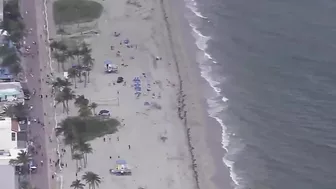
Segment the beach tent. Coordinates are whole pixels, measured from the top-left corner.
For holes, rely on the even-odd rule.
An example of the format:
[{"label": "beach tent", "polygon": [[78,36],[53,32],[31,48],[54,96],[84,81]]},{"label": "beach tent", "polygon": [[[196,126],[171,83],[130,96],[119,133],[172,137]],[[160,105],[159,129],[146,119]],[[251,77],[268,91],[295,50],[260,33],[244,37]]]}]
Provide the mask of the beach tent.
[{"label": "beach tent", "polygon": [[113,62],[109,60],[105,60],[104,63],[105,68],[107,73],[117,73],[118,71],[118,65],[111,63]]},{"label": "beach tent", "polygon": [[128,165],[126,161],[121,159],[120,159],[116,161],[116,167],[115,169],[111,169],[110,172],[111,173],[117,175],[129,175],[131,174],[131,170]]},{"label": "beach tent", "polygon": [[127,162],[125,160],[121,159],[120,159],[116,161],[117,166],[118,165],[127,164]]}]

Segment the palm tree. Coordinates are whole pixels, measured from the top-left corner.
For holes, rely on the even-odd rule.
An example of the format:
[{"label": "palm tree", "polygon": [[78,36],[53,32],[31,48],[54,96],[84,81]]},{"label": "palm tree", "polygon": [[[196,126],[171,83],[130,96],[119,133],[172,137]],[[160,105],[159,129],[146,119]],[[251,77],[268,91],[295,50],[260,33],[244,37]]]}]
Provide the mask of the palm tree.
[{"label": "palm tree", "polygon": [[[94,60],[91,56],[91,54],[84,54],[82,62],[84,69],[85,67],[84,71],[85,70],[87,74],[85,76],[87,79],[88,83],[90,82],[89,75],[90,77],[90,72],[94,64]],[[86,79],[85,82],[86,84]]]},{"label": "palm tree", "polygon": [[85,117],[83,118],[90,116],[92,116],[92,112],[88,106],[81,106],[78,111],[80,117]]},{"label": "palm tree", "polygon": [[85,184],[81,183],[81,181],[77,179],[75,181],[74,180],[70,186],[71,187],[75,189],[84,189]]},{"label": "palm tree", "polygon": [[80,150],[84,155],[84,159],[85,157],[84,162],[84,166],[86,167],[88,160],[87,162],[88,157],[87,159],[87,154],[92,153],[93,153],[93,149],[89,143],[85,143],[80,146]]},{"label": "palm tree", "polygon": [[89,100],[84,97],[86,96],[82,95],[78,95],[76,98],[74,103],[76,107],[87,106],[89,105]]},{"label": "palm tree", "polygon": [[61,63],[62,65],[62,70],[65,71],[65,67],[64,65],[67,60],[67,57],[64,53],[60,52],[54,52],[53,54],[53,58],[55,58],[58,64],[58,71],[60,71]]},{"label": "palm tree", "polygon": [[54,41],[50,43],[50,47],[52,51],[57,50],[63,52],[67,51],[68,49],[68,48],[64,42],[62,41]]},{"label": "palm tree", "polygon": [[15,166],[20,166],[25,170],[22,172],[27,173],[28,165],[32,157],[28,152],[21,150],[18,155],[16,159],[11,159],[9,162],[10,165]]},{"label": "palm tree", "polygon": [[84,179],[86,183],[89,184],[89,189],[95,189],[97,187],[98,189],[100,182],[101,184],[101,179],[98,174],[94,173],[90,171],[88,172],[86,172],[82,177],[83,181]]},{"label": "palm tree", "polygon": [[97,114],[95,112],[95,110],[98,106],[98,104],[94,102],[92,102],[89,106],[93,111],[93,115]]},{"label": "palm tree", "polygon": [[63,135],[64,144],[66,145],[70,145],[71,151],[72,155],[73,154],[75,145],[78,140],[77,128],[78,124],[77,124],[76,120],[70,119],[65,119],[59,124],[57,128],[55,128],[55,135],[58,136]]},{"label": "palm tree", "polygon": [[78,171],[79,165],[80,163],[81,165],[81,161],[83,158],[83,154],[80,154],[76,153],[72,155],[72,159],[75,160],[76,160],[76,167]]},{"label": "palm tree", "polygon": [[77,88],[77,84],[76,80],[78,73],[77,69],[73,68],[69,68],[68,70],[68,74],[69,78],[70,78],[74,81],[75,87],[76,88]]},{"label": "palm tree", "polygon": [[87,42],[82,42],[79,48],[81,55],[83,55],[90,54],[92,51],[93,50],[89,48],[89,44],[85,43]]},{"label": "palm tree", "polygon": [[87,154],[89,153],[93,153],[93,149],[89,143],[87,143],[84,141],[80,139],[74,147],[74,149],[79,151],[81,154],[82,152],[82,154],[84,158],[84,167],[86,167],[87,163]]},{"label": "palm tree", "polygon": [[12,105],[5,107],[4,108],[5,112],[7,116],[12,118],[17,117],[27,117],[29,113],[28,112],[28,108],[26,104],[18,103],[19,104]]},{"label": "palm tree", "polygon": [[65,87],[68,87],[72,85],[67,79],[62,79],[58,77],[57,76],[56,81],[55,80],[52,84],[53,87],[59,90],[60,90]]},{"label": "palm tree", "polygon": [[58,92],[55,97],[56,104],[58,104],[62,103],[63,107],[63,113],[67,110],[67,106],[66,105],[64,96],[62,92]]},{"label": "palm tree", "polygon": [[75,93],[71,88],[67,87],[65,87],[62,91],[63,97],[66,104],[67,110],[67,114],[69,111],[69,101],[72,100],[76,97]]},{"label": "palm tree", "polygon": [[71,49],[71,54],[77,58],[78,65],[80,65],[80,59],[82,54],[79,48],[78,47],[76,48],[72,50]]}]

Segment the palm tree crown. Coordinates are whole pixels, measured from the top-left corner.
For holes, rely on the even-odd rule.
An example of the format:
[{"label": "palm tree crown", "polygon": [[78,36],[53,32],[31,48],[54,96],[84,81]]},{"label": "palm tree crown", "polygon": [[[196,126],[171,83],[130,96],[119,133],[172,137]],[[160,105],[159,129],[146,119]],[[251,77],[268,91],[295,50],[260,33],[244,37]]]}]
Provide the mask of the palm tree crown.
[{"label": "palm tree crown", "polygon": [[90,171],[88,172],[86,172],[82,177],[83,181],[84,179],[86,183],[89,184],[89,189],[96,189],[94,188],[99,187],[100,182],[101,184],[101,179],[98,174],[94,173]]},{"label": "palm tree crown", "polygon": [[85,185],[86,184],[81,183],[81,181],[77,179],[75,181],[74,180],[70,186],[71,187],[75,189],[83,189]]}]

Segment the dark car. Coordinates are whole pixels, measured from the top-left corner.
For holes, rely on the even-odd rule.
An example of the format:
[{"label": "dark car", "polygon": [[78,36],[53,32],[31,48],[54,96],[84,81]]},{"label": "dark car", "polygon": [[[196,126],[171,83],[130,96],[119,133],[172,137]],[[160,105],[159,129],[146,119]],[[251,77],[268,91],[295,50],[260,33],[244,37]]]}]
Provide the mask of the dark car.
[{"label": "dark car", "polygon": [[31,98],[31,92],[30,92],[26,83],[21,83],[22,88],[24,95],[24,99],[26,100],[30,100]]},{"label": "dark car", "polygon": [[110,112],[107,110],[102,110],[97,114],[100,116],[110,116]]}]

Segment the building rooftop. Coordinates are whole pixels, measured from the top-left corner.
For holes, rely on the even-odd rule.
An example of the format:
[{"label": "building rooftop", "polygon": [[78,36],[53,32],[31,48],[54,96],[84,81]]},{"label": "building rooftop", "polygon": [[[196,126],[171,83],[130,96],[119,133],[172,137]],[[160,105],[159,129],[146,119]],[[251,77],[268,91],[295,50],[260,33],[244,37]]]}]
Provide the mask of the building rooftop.
[{"label": "building rooftop", "polygon": [[19,153],[21,153],[21,151],[27,151],[27,149],[10,149],[8,150],[0,150],[0,165],[9,165],[9,161],[12,159],[16,159],[17,158]]},{"label": "building rooftop", "polygon": [[2,106],[6,104],[20,103],[24,102],[24,93],[20,83],[18,82],[0,82],[0,102]]},{"label": "building rooftop", "polygon": [[17,181],[15,173],[15,168],[13,166],[9,165],[0,165],[0,173],[1,177],[0,178],[1,188],[6,189],[15,189],[17,184]]}]

